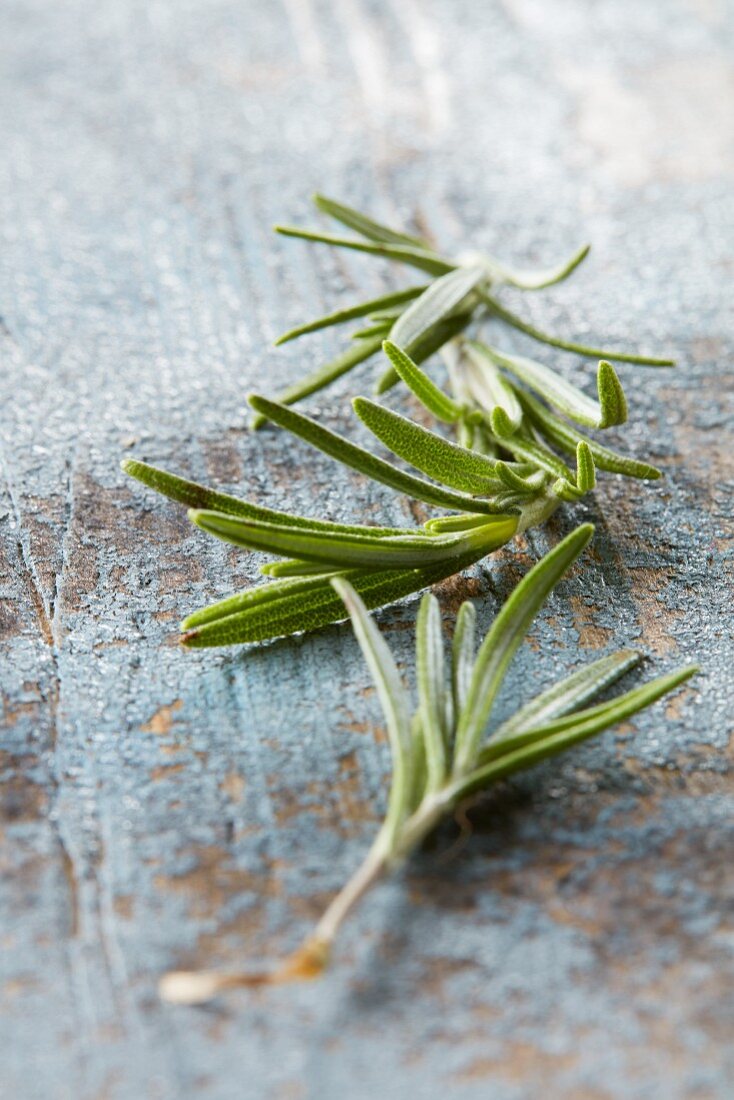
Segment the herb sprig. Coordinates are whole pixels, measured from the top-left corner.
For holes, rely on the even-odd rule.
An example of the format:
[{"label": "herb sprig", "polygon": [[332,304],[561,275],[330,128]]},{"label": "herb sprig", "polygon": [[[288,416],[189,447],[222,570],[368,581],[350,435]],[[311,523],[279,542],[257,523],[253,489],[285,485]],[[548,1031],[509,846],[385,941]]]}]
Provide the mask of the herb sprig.
[{"label": "herb sprig", "polygon": [[[407,496],[453,514],[431,517],[421,529],[331,523],[276,511],[218,493],[135,460],[125,460],[122,468],[145,484],[189,507],[191,521],[212,536],[280,558],[261,567],[269,582],[189,614],[182,624],[182,643],[197,647],[252,642],[326,625],[345,616],[330,579],[338,575],[348,579],[369,609],[384,605],[458,572],[550,516],[562,501],[574,502],[595,487],[597,469],[648,480],[662,476],[652,464],[618,453],[578,429],[600,430],[624,424],[628,414],[627,399],[611,361],[669,367],[671,360],[591,348],[544,333],[503,306],[495,296],[504,284],[532,292],[562,281],[586,258],[588,246],[546,272],[519,271],[490,256],[475,253],[455,261],[438,254],[427,241],[387,227],[344,205],[316,195],[316,207],[360,235],[354,239],[289,227],[275,227],[287,236],[349,248],[415,267],[431,276],[430,280],[330,314],[286,332],[279,343],[352,320],[367,321],[337,358],[281,393],[278,400],[251,394],[255,428],[271,421],[340,463]],[[455,442],[363,395],[352,400],[356,416],[382,446],[415,470],[410,472],[343,437],[291,406],[376,355],[382,347],[389,365],[376,386],[382,394],[401,381],[431,416],[457,434]],[[498,321],[544,344],[597,358],[596,400],[547,365],[500,348],[481,331],[467,337],[468,325],[496,327]],[[448,371],[448,393],[421,366],[440,349]]]},{"label": "herb sprig", "polygon": [[332,578],[330,584],[343,601],[374,680],[384,714],[392,758],[392,776],[385,819],[362,865],[333,900],[305,943],[275,971],[253,973],[173,972],[160,981],[161,996],[175,1003],[201,1003],[230,988],[316,978],[328,964],[337,934],[352,909],[381,877],[400,866],[445,817],[467,797],[559,753],[628,718],[680,686],[698,670],[692,665],[655,679],[607,701],[588,705],[640,661],[641,653],[625,649],[584,666],[536,696],[485,737],[495,701],[511,661],[533,621],[553,589],[588,543],[594,528],[587,524],[574,530],[529,571],[504,604],[479,649],[475,651],[475,608],[469,601],[462,603],[457,616],[448,670],[444,652],[439,604],[431,593],[423,596],[416,625],[417,708],[413,708],[391,653],[354,587],[345,577]]}]

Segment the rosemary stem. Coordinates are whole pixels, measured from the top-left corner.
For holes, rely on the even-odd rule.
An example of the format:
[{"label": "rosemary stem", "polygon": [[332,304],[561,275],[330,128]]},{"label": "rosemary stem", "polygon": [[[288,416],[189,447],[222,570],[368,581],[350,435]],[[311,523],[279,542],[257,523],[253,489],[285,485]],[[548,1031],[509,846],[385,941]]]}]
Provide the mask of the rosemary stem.
[{"label": "rosemary stem", "polygon": [[520,534],[530,527],[541,525],[559,506],[562,500],[554,494],[550,493],[531,500],[526,504],[522,505],[521,512],[515,534]]},{"label": "rosemary stem", "polygon": [[453,803],[456,795],[456,784],[452,781],[424,798],[413,813],[395,833],[391,843],[385,830],[381,831],[361,865],[328,906],[306,944],[316,944],[327,952],[345,919],[368,891],[391,866],[403,862],[422,841],[430,834]]},{"label": "rosemary stem", "polygon": [[390,858],[390,851],[386,836],[385,830],[381,830],[361,865],[330,903],[320,919],[314,931],[307,942],[317,942],[327,950],[333,942],[342,924],[351,911],[387,868]]}]

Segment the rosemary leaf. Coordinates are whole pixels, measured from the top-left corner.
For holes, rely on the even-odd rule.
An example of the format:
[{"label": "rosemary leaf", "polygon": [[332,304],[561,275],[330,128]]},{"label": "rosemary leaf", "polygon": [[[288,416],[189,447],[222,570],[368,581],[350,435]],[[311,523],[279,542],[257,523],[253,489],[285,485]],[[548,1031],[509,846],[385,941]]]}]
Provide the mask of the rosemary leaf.
[{"label": "rosemary leaf", "polygon": [[426,791],[431,792],[438,790],[445,780],[447,769],[447,753],[448,735],[443,642],[441,630],[441,620],[438,602],[432,594],[426,592],[421,601],[416,626],[416,674],[427,771]]},{"label": "rosemary leaf", "polygon": [[532,396],[518,391],[518,396],[526,412],[536,428],[540,432],[553,444],[570,453],[575,452],[580,441],[587,444],[594,460],[596,467],[603,470],[641,479],[659,479],[662,475],[661,471],[650,464],[641,462],[628,456],[622,455],[583,436],[575,428],[558,418]]},{"label": "rosemary leaf", "polygon": [[587,357],[601,359],[610,359],[621,362],[660,367],[671,367],[675,365],[673,360],[599,349],[563,340],[546,333],[527,322],[509,310],[490,294],[479,288],[477,294],[494,315],[539,342]]},{"label": "rosemary leaf", "polygon": [[275,345],[279,346],[304,335],[366,316],[372,316],[376,311],[411,301],[421,295],[426,288],[426,284],[390,293],[354,306],[336,311],[287,331],[275,341]]},{"label": "rosemary leaf", "polygon": [[367,531],[371,536],[387,538],[404,535],[412,536],[417,533],[415,528],[368,527],[314,519],[267,508],[210,490],[203,486],[137,460],[126,459],[120,464],[123,471],[168,498],[191,508],[223,513],[263,522],[274,523],[300,529],[317,530],[337,535],[361,534]]},{"label": "rosemary leaf", "polygon": [[409,305],[394,324],[391,337],[393,343],[401,347],[410,347],[430,329],[456,310],[467,297],[486,277],[486,273],[482,267],[458,268],[433,281],[413,303]]},{"label": "rosemary leaf", "polygon": [[366,475],[414,498],[444,508],[471,511],[488,515],[497,514],[498,510],[493,503],[476,499],[433,485],[415,476],[396,469],[391,463],[385,461],[318,424],[312,419],[258,395],[251,395],[249,399],[251,406],[266,417],[342,463]]},{"label": "rosemary leaf", "polygon": [[370,240],[387,243],[416,247],[430,251],[428,244],[419,238],[392,229],[372,219],[348,206],[318,193],[312,196],[312,200],[319,210]]},{"label": "rosemary leaf", "polygon": [[393,775],[385,824],[385,830],[388,841],[392,839],[407,815],[412,791],[412,742],[409,703],[396,666],[389,649],[369,615],[364,604],[355,590],[345,578],[333,578],[331,584],[343,602],[351,620],[353,629],[373,677],[386,721],[392,757]]},{"label": "rosemary leaf", "polygon": [[555,455],[540,444],[523,436],[518,432],[513,433],[512,425],[502,408],[498,406],[493,411],[491,419],[493,433],[498,437],[503,446],[521,460],[533,463],[559,479],[573,482],[573,476],[567,466]]},{"label": "rosemary leaf", "polygon": [[587,443],[583,441],[578,442],[576,452],[576,487],[581,494],[587,493],[595,488],[596,482],[596,475],[594,459],[591,449]]},{"label": "rosemary leaf", "polygon": [[475,657],[476,609],[470,601],[464,601],[460,607],[457,617],[452,649],[452,686],[455,719],[461,715],[465,708],[469,694]]},{"label": "rosemary leaf", "polygon": [[[418,341],[407,349],[414,364],[422,363],[465,329],[472,319],[472,311],[463,311],[446,318],[432,327],[420,337]],[[386,392],[400,381],[401,377],[391,363],[379,380],[375,388],[375,393],[379,395]]]},{"label": "rosemary leaf", "polygon": [[489,744],[482,750],[480,766],[469,780],[470,789],[475,789],[486,781],[493,782],[519,768],[526,768],[574,744],[629,718],[679,686],[698,672],[698,667],[691,665],[664,676],[659,677],[608,702],[552,721],[545,725],[522,731]]},{"label": "rosemary leaf", "polygon": [[502,489],[502,483],[497,479],[495,462],[449,441],[412,421],[364,397],[356,397],[352,403],[356,414],[375,436],[391,451],[433,479],[452,488],[467,492],[488,495]]},{"label": "rosemary leaf", "polygon": [[490,267],[493,273],[503,282],[525,291],[545,289],[564,280],[583,262],[590,250],[590,244],[586,244],[558,265],[544,270],[525,270],[514,268],[489,256]]},{"label": "rosemary leaf", "polygon": [[[292,405],[306,397],[321,390],[346,373],[375,354],[382,345],[383,336],[381,334],[368,341],[361,341],[351,346],[344,352],[300,381],[288,387],[278,395],[279,404]],[[251,426],[256,430],[263,426],[267,421],[268,417],[261,415],[253,418]]]},{"label": "rosemary leaf", "polygon": [[600,361],[597,375],[598,403],[587,397],[584,393],[561,377],[553,370],[540,363],[525,357],[510,355],[484,344],[483,351],[496,365],[508,370],[545,398],[547,402],[577,422],[593,428],[606,428],[624,423],[627,418],[627,405],[621,385],[614,369],[608,361]]},{"label": "rosemary leaf", "polygon": [[391,341],[384,341],[383,349],[397,373],[424,406],[438,418],[449,423],[455,423],[462,415],[463,409],[439,388],[406,352]]},{"label": "rosemary leaf", "polygon": [[514,534],[518,521],[512,517],[498,517],[481,527],[454,535],[427,536],[425,532],[385,539],[367,534],[336,534],[315,529],[294,528],[287,525],[243,519],[212,511],[193,510],[188,513],[192,522],[214,536],[237,545],[276,554],[284,554],[305,561],[322,562],[337,569],[362,568],[377,570],[396,568],[417,568],[434,563],[460,559],[476,548],[487,553],[503,544]]},{"label": "rosemary leaf", "polygon": [[454,775],[461,776],[471,768],[476,758],[480,739],[490,714],[494,701],[511,659],[537,613],[560,578],[588,544],[594,529],[592,525],[586,524],[577,528],[542,559],[520,582],[502,608],[480,648],[475,664],[467,702],[457,725]]},{"label": "rosemary leaf", "polygon": [[537,696],[513,715],[492,734],[492,743],[530,728],[535,728],[576,710],[590,699],[605,690],[641,662],[640,651],[622,650],[584,666]]},{"label": "rosemary leaf", "polygon": [[490,415],[495,407],[501,407],[516,431],[522,420],[522,407],[513,389],[498,371],[487,346],[477,341],[465,340],[462,347],[466,355],[465,376],[470,392],[479,405]]},{"label": "rosemary leaf", "polygon": [[[344,606],[325,576],[274,581],[243,592],[195,613],[183,622],[182,644],[195,648],[256,642],[312,630],[344,619]],[[371,572],[357,570],[344,573],[370,610],[391,603],[460,571],[484,556],[484,549],[473,549],[465,558],[420,569],[407,569]]]},{"label": "rosemary leaf", "polygon": [[454,265],[442,259],[435,254],[423,248],[406,244],[368,243],[358,240],[292,226],[275,225],[275,231],[284,236],[355,250],[406,264],[435,276],[454,270]]}]

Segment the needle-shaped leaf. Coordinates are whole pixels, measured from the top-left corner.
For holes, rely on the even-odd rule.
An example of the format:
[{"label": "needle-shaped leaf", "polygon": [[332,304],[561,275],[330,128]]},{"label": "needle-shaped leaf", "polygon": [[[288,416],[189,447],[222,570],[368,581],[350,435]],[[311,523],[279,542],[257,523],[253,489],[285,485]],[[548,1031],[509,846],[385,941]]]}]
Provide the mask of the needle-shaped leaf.
[{"label": "needle-shaped leaf", "polygon": [[[446,318],[424,333],[422,337],[407,349],[414,364],[421,364],[466,328],[471,320],[472,315],[471,311],[464,311]],[[375,393],[379,395],[389,390],[400,381],[401,377],[391,363],[379,380],[375,388]]]},{"label": "needle-shaped leaf", "polygon": [[468,295],[487,277],[484,268],[476,267],[458,268],[433,281],[416,300],[409,305],[394,324],[392,332],[392,342],[400,347],[410,347],[431,328],[457,309]]},{"label": "needle-shaped leaf", "polygon": [[253,409],[342,463],[363,473],[372,478],[422,501],[444,508],[465,510],[489,515],[496,514],[496,508],[491,502],[479,500],[433,485],[415,476],[396,469],[391,463],[385,461],[318,424],[310,418],[260,396],[252,395],[249,399]]},{"label": "needle-shaped leaf", "polygon": [[440,483],[466,492],[488,495],[503,488],[496,476],[494,461],[451,442],[408,419],[364,397],[356,397],[352,403],[356,413],[369,430],[394,453]]},{"label": "needle-shaped leaf", "polygon": [[384,341],[383,349],[397,373],[424,406],[438,418],[449,423],[455,423],[462,415],[462,408],[438,387],[407,353],[391,341]]},{"label": "needle-shaped leaf", "polygon": [[386,722],[392,757],[392,783],[385,825],[388,836],[392,838],[407,814],[412,792],[412,743],[409,702],[396,665],[388,647],[368,613],[367,609],[356,591],[346,578],[333,578],[331,583],[346,607],[356,637],[374,680]]},{"label": "needle-shaped leaf", "polygon": [[366,527],[363,534],[336,534],[316,529],[294,528],[284,524],[268,523],[230,516],[218,512],[190,510],[189,517],[192,522],[214,536],[237,545],[274,554],[282,554],[305,561],[322,562],[336,569],[363,568],[378,570],[394,568],[417,568],[434,563],[460,559],[473,550],[483,547],[489,552],[506,542],[513,534],[518,522],[512,517],[497,517],[482,527],[453,535],[428,536],[423,532],[409,536],[386,538],[372,536]]},{"label": "needle-shaped leaf", "polygon": [[492,430],[503,446],[522,461],[530,462],[551,474],[557,478],[573,482],[573,475],[566,465],[555,455],[545,447],[513,430],[512,424],[504,411],[501,407],[495,407],[491,417]]},{"label": "needle-shaped leaf", "polygon": [[592,452],[588,444],[581,440],[577,445],[576,456],[576,486],[582,494],[593,490],[596,484],[596,476],[595,465]]},{"label": "needle-shaped leaf", "polygon": [[392,229],[376,221],[348,206],[318,193],[312,196],[313,202],[319,210],[355,231],[370,240],[386,243],[402,244],[412,246],[416,246],[430,251],[428,244],[419,238]]},{"label": "needle-shaped leaf", "polygon": [[297,559],[286,559],[273,562],[267,562],[260,566],[260,573],[271,578],[278,578],[312,576],[327,573],[331,574],[335,571],[332,566],[327,566],[319,562],[308,562]]},{"label": "needle-shaped leaf", "polygon": [[662,476],[661,471],[650,464],[641,462],[628,456],[622,455],[583,436],[573,427],[557,417],[531,395],[518,392],[518,396],[525,410],[536,429],[558,448],[573,454],[581,441],[587,444],[594,460],[596,467],[605,471],[623,474],[627,476],[646,479],[657,479]]},{"label": "needle-shaped leaf", "polygon": [[560,339],[542,331],[503,306],[496,298],[479,287],[476,292],[493,314],[539,342],[587,357],[601,359],[612,359],[616,361],[650,366],[671,367],[675,365],[673,360],[594,348]]},{"label": "needle-shaped leaf", "polygon": [[589,427],[606,428],[624,423],[627,418],[627,404],[621,384],[611,364],[603,360],[599,363],[597,377],[598,402],[594,401],[547,366],[529,358],[507,354],[484,344],[485,355],[497,365],[509,371],[543,396],[546,401],[574,420]]},{"label": "needle-shaped leaf", "polygon": [[474,667],[468,699],[458,722],[454,771],[457,776],[471,769],[476,759],[480,741],[495,699],[511,660],[535,616],[558,581],[587,545],[593,533],[593,525],[585,524],[577,528],[535,565],[515,589],[502,608],[480,648]]},{"label": "needle-shaped leaf", "polygon": [[510,775],[533,766],[601,732],[608,727],[629,717],[679,686],[697,672],[697,668],[692,666],[660,678],[616,700],[619,705],[592,716],[584,717],[590,712],[581,712],[557,732],[554,724],[501,741],[496,747],[498,752],[504,750],[497,758],[483,764],[456,785],[456,797],[461,798],[472,792],[486,787]]},{"label": "needle-shaped leaf", "polygon": [[[292,405],[306,397],[321,390],[346,373],[372,356],[382,345],[383,335],[379,334],[371,340],[360,341],[348,347],[346,351],[304,378],[283,390],[278,397],[279,404]],[[257,430],[267,422],[267,417],[260,415],[253,418],[252,427]]]},{"label": "needle-shaped leaf", "polygon": [[455,723],[459,721],[468,697],[475,657],[476,607],[469,601],[465,601],[461,604],[457,617],[452,648],[452,683]]},{"label": "needle-shaped leaf", "polygon": [[433,518],[425,522],[424,526],[426,530],[433,534],[464,530],[474,527],[480,526],[486,522],[486,517],[479,515],[471,515],[466,513],[445,517],[441,517]]},{"label": "needle-shaped leaf", "polygon": [[389,334],[391,327],[391,323],[380,322],[369,326],[351,333],[350,338],[353,340],[371,340],[378,336],[384,338]]},{"label": "needle-shaped leaf", "polygon": [[132,477],[170,499],[194,509],[208,510],[259,521],[271,522],[296,528],[315,529],[334,534],[358,534],[367,530],[371,535],[387,537],[415,534],[414,529],[408,528],[372,527],[366,528],[362,525],[353,525],[313,519],[264,507],[224,494],[213,491],[199,484],[179,477],[168,472],[133,459],[125,459],[121,464],[121,468]]},{"label": "needle-shaped leaf", "polygon": [[546,471],[537,471],[529,477],[523,476],[517,473],[511,464],[499,460],[496,465],[497,474],[507,489],[523,494],[534,494],[542,490],[547,481]]},{"label": "needle-shaped leaf", "polygon": [[633,650],[623,650],[583,666],[567,678],[563,679],[530,701],[493,732],[491,743],[528,729],[535,728],[574,711],[609,687],[641,662],[641,653]]},{"label": "needle-shaped leaf", "polygon": [[416,626],[416,671],[422,730],[424,739],[429,791],[437,791],[445,779],[447,768],[447,743],[448,739],[443,642],[441,628],[441,618],[438,602],[432,594],[426,593],[421,601]]},{"label": "needle-shaped leaf", "polygon": [[520,766],[527,767],[548,755],[549,747],[556,751],[559,739],[563,747],[600,732],[612,725],[624,721],[678,687],[698,671],[697,666],[689,666],[657,678],[607,702],[555,719],[531,729],[526,728],[499,740],[492,740],[483,750],[481,755],[482,769],[493,760],[502,762],[522,754],[528,762]]},{"label": "needle-shaped leaf", "polygon": [[368,301],[330,313],[315,320],[296,327],[286,332],[275,341],[276,347],[301,336],[334,326],[365,316],[372,316],[377,311],[407,302],[418,297],[426,288],[426,284],[390,293]]},{"label": "needle-shaped leaf", "polygon": [[[273,581],[239,593],[227,599],[194,612],[182,623],[182,644],[197,648],[255,642],[315,629],[344,619],[343,605],[330,585],[328,577],[317,576]],[[472,549],[463,559],[422,568],[379,571],[354,570],[344,573],[362,597],[367,607],[373,609],[389,604],[460,571],[484,556],[485,550]]]},{"label": "needle-shaped leaf", "polygon": [[411,266],[435,276],[444,274],[454,269],[454,265],[442,259],[433,253],[417,246],[405,244],[369,243],[356,239],[290,226],[276,225],[274,230],[284,236],[345,248],[381,257]]},{"label": "needle-shaped leaf", "polygon": [[464,372],[468,388],[474,399],[483,410],[490,416],[495,407],[502,407],[511,423],[517,430],[522,420],[522,407],[512,388],[497,369],[496,365],[484,344],[471,340],[464,340],[463,347],[466,357]]},{"label": "needle-shaped leaf", "polygon": [[533,270],[522,270],[506,264],[492,257],[488,257],[490,269],[498,276],[500,281],[524,290],[540,290],[556,284],[566,279],[580,264],[587,256],[591,246],[587,243],[558,265],[547,269]]}]

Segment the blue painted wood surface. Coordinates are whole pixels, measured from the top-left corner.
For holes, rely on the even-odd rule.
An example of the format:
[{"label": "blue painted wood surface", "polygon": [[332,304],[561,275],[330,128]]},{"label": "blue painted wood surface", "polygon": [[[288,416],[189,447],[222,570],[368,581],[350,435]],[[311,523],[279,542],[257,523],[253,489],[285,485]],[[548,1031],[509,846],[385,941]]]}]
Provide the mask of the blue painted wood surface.
[{"label": "blue painted wood surface", "polygon": [[[2,491],[0,501],[1,1093],[21,1100],[262,1097],[274,1100],[397,1097],[723,1098],[731,1096],[732,883],[732,312],[734,9],[724,1],[541,0],[340,0],[215,0],[9,0],[1,7],[0,248]],[[525,565],[582,516],[599,528],[589,561],[553,598],[511,674],[508,693],[546,682],[579,658],[636,642],[652,656],[656,672],[699,659],[704,676],[672,702],[516,782],[472,810],[472,841],[457,849],[452,825],[403,874],[374,893],[346,931],[333,971],[319,984],[237,996],[203,1012],[160,1005],[155,980],[170,966],[249,965],[291,949],[366,850],[383,807],[386,747],[371,683],[348,627],[243,651],[184,653],[176,644],[176,623],[187,610],[256,580],[257,558],[205,538],[178,510],[123,479],[118,459],[131,454],[273,505],[331,517],[411,522],[410,506],[276,432],[247,433],[243,397],[253,387],[273,393],[335,348],[326,334],[275,352],[271,340],[290,325],[395,284],[381,264],[273,238],[271,222],[306,218],[308,193],[317,188],[391,219],[427,226],[448,250],[482,247],[521,262],[547,262],[591,238],[593,257],[570,284],[524,301],[534,320],[572,335],[677,353],[677,372],[622,368],[632,407],[631,446],[666,467],[666,479],[653,487],[604,478],[592,501],[440,591],[449,623],[460,596],[474,594],[485,625]],[[391,645],[408,661],[415,602],[378,615]],[[351,379],[313,403],[326,423],[346,425]],[[567,358],[569,377],[589,377],[589,366]]]}]

